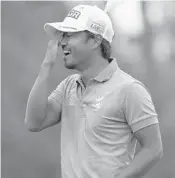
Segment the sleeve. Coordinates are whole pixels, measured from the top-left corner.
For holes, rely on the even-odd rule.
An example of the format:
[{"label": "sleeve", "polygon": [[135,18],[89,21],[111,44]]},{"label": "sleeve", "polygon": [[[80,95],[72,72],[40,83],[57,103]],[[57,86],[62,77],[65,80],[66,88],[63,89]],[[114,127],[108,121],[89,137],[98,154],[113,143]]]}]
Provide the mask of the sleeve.
[{"label": "sleeve", "polygon": [[65,92],[67,81],[68,78],[67,78],[63,80],[57,87],[50,95],[48,98],[50,100],[51,99],[55,100],[58,105],[58,107],[61,107],[63,102]]},{"label": "sleeve", "polygon": [[159,123],[155,109],[150,95],[146,88],[140,83],[136,82],[135,82],[128,86],[126,93],[124,104],[124,111],[126,119],[133,132],[135,132],[138,130],[146,127],[153,124]]}]

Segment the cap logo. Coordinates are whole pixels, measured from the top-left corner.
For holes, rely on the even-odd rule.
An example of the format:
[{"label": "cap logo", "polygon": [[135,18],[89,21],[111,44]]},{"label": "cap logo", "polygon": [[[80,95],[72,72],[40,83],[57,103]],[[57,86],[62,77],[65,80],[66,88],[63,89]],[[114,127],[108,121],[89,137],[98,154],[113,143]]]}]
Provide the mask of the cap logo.
[{"label": "cap logo", "polygon": [[90,26],[91,29],[100,34],[103,34],[105,30],[104,26],[95,22],[93,22]]},{"label": "cap logo", "polygon": [[78,19],[81,14],[79,11],[72,9],[74,10],[72,10],[68,13],[67,17],[72,17],[70,18]]}]

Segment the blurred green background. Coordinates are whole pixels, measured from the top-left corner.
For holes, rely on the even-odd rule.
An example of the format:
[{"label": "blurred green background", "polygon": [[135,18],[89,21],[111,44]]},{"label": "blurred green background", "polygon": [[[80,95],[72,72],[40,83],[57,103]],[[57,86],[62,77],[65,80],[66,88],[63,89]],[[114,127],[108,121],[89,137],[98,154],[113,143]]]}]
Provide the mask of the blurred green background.
[{"label": "blurred green background", "polygon": [[[1,2],[1,27],[2,47],[1,51],[2,91],[2,130],[2,178],[56,178],[57,171],[57,177],[61,177],[60,160],[60,124],[38,133],[29,132],[24,125],[25,110],[28,96],[36,78],[45,54],[49,38],[43,30],[43,26],[47,22],[61,21],[72,7],[78,4],[96,4],[103,8],[104,2],[73,2],[63,1],[53,2],[49,1],[43,2],[31,2],[27,1],[17,2]],[[165,2],[141,2],[126,4],[128,3],[119,4],[116,10],[116,37],[113,43],[113,56],[115,56],[121,69],[142,81],[146,85],[150,92],[157,112],[159,116],[160,125],[164,148],[164,155],[160,162],[144,177],[147,178],[175,178],[175,160],[174,156],[175,144],[175,49],[175,2],[171,1]],[[69,71],[63,67],[62,57],[60,56],[52,74],[52,79],[50,82],[50,93],[57,85],[57,84],[67,76],[76,71]]]}]

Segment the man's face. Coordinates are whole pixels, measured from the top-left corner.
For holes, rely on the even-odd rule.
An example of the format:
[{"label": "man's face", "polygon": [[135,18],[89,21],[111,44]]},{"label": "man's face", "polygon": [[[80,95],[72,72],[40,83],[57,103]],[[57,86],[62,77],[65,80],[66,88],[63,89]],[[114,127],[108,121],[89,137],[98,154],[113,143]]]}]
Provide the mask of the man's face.
[{"label": "man's face", "polygon": [[63,38],[61,42],[62,48],[64,52],[64,55],[65,67],[69,69],[73,69],[82,70],[89,66],[88,65],[90,61],[88,60],[91,58],[92,52],[92,46],[89,40],[88,41],[88,36],[86,32],[68,32],[70,33],[65,33],[63,34]]}]

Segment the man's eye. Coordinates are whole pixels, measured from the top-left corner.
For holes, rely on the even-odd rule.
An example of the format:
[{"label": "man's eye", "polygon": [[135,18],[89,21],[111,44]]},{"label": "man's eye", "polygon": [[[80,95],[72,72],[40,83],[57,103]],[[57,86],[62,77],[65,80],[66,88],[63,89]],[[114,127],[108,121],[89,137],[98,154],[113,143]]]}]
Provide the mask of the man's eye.
[{"label": "man's eye", "polygon": [[74,34],[68,33],[65,35],[69,37],[73,35]]},{"label": "man's eye", "polygon": [[69,37],[70,35],[66,33],[65,34],[64,32],[63,37]]}]

